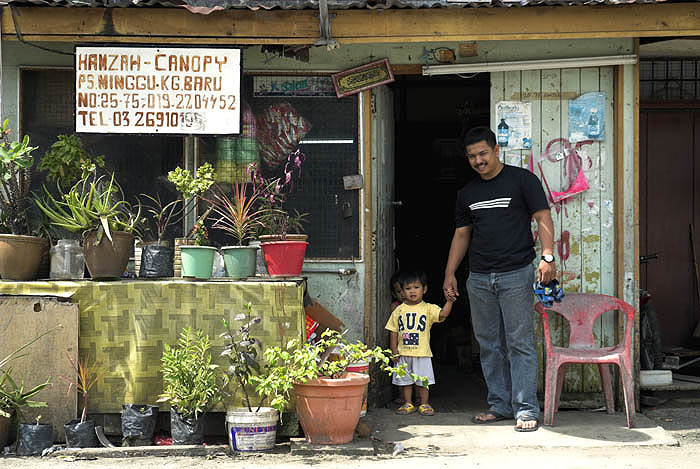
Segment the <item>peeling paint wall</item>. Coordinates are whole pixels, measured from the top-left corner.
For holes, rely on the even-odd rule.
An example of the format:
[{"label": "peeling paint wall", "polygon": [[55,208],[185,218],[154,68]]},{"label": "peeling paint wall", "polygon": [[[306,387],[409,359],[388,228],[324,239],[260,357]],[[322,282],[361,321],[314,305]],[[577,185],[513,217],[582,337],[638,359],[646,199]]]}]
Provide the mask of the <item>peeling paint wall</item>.
[{"label": "peeling paint wall", "polygon": [[364,320],[364,290],[365,268],[364,263],[321,262],[305,262],[302,274],[308,277],[308,289],[310,296],[321,304],[330,312],[344,322],[348,330],[347,338],[352,341],[363,340]]},{"label": "peeling paint wall", "polygon": [[[594,68],[539,70],[492,73],[491,103],[493,109],[500,100],[516,100],[525,95],[532,104],[532,150],[506,151],[502,157],[506,163],[532,169],[542,181],[546,190],[566,191],[572,184],[570,158],[580,157],[583,172],[589,185],[589,189],[551,205],[555,228],[555,248],[559,278],[566,292],[590,292],[615,294],[614,162],[613,67]],[[588,92],[605,92],[605,135],[603,141],[569,143],[569,100]],[[587,393],[601,391],[598,367],[587,365],[568,365],[564,388],[565,392]],[[599,346],[614,345],[616,327],[614,313],[605,313],[596,324],[593,332]],[[568,346],[568,323],[558,315],[551,323],[552,341],[557,345]],[[538,351],[540,356],[539,387],[543,388],[544,347],[541,320],[536,316]],[[555,159],[547,160],[544,154],[549,144]],[[497,128],[496,115],[492,112],[492,127]],[[533,221],[533,230],[536,236],[537,225]]]}]

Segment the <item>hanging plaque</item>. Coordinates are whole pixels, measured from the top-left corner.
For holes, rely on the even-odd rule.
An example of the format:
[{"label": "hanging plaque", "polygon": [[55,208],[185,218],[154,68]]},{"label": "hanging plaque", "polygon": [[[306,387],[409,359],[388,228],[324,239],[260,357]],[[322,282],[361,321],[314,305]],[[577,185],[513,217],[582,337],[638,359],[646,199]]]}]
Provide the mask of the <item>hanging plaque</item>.
[{"label": "hanging plaque", "polygon": [[337,97],[339,98],[358,93],[362,91],[395,81],[391,67],[387,59],[383,59],[378,61],[367,64],[341,72],[332,75],[333,82],[336,92]]}]

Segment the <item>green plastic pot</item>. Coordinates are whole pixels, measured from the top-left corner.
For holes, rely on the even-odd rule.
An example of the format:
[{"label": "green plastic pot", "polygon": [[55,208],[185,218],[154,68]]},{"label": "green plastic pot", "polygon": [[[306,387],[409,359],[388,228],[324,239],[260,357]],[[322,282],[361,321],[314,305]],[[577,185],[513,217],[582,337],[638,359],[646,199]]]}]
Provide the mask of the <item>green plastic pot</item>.
[{"label": "green plastic pot", "polygon": [[228,246],[221,249],[223,254],[227,277],[243,278],[255,276],[256,270],[256,255],[257,247],[253,246]]},{"label": "green plastic pot", "polygon": [[203,279],[210,278],[212,275],[214,256],[217,250],[215,247],[205,246],[183,245],[181,248],[181,257],[182,269],[181,273],[182,277],[191,277]]}]

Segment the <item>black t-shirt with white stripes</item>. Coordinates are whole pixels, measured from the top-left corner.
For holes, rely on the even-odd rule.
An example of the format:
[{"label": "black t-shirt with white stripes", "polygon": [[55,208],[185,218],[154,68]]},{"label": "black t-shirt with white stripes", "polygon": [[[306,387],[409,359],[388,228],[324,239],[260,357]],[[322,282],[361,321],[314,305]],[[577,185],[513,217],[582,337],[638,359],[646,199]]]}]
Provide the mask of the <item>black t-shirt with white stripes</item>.
[{"label": "black t-shirt with white stripes", "polygon": [[472,226],[472,231],[469,251],[470,271],[481,273],[505,272],[521,268],[532,262],[535,256],[533,236],[531,230],[531,217],[536,211],[548,208],[548,202],[540,181],[534,174],[527,170],[509,165],[505,165],[497,176],[489,180],[476,177],[458,192],[456,207],[456,227]]}]

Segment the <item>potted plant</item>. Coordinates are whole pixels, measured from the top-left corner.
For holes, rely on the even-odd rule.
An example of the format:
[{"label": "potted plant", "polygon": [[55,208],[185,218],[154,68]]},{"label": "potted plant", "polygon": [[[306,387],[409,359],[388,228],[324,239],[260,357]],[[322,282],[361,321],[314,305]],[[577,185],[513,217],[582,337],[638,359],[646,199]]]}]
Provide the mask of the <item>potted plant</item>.
[{"label": "potted plant", "polygon": [[[38,393],[51,384],[49,378],[44,382],[26,390],[22,380],[18,382],[13,376],[13,369],[7,365],[14,359],[27,355],[22,352],[43,337],[54,331],[59,325],[44,332],[18,348],[5,357],[0,359],[0,449],[5,447],[11,434],[18,438],[18,425],[23,419],[22,408],[33,408],[46,407],[46,402],[32,400]],[[52,429],[49,434],[52,443]]]},{"label": "potted plant", "polygon": [[98,443],[96,434],[94,421],[86,419],[87,415],[88,401],[89,394],[94,385],[101,379],[104,373],[93,360],[92,362],[89,355],[83,359],[73,360],[67,352],[65,354],[73,370],[74,375],[69,377],[63,376],[60,377],[69,384],[67,392],[70,395],[72,391],[82,395],[82,411],[80,419],[75,419],[64,425],[67,446],[74,448],[97,447]]},{"label": "potted plant", "polygon": [[255,275],[257,247],[247,244],[264,224],[264,217],[272,210],[258,203],[258,199],[263,195],[261,187],[234,179],[231,185],[231,196],[222,187],[216,184],[212,185],[211,196],[202,198],[210,205],[211,215],[215,220],[212,227],[223,231],[235,240],[236,245],[222,247],[226,270],[228,277],[249,277]]},{"label": "potted plant", "polygon": [[122,404],[121,422],[122,440],[122,446],[143,446],[152,445],[154,436],[158,421],[159,411],[159,407],[147,404]]},{"label": "potted plant", "polygon": [[44,187],[42,200],[36,200],[37,205],[48,218],[52,224],[82,235],[85,262],[92,278],[120,278],[124,272],[133,248],[134,232],[138,230],[137,224],[140,218],[140,206],[136,213],[132,212],[130,204],[124,200],[124,195],[113,174],[108,178],[104,175],[98,177],[94,171],[82,178],[64,194],[59,186],[59,196],[55,197]]},{"label": "potted plant", "polygon": [[253,173],[253,180],[257,190],[261,192],[260,205],[266,209],[261,223],[262,229],[258,235],[269,274],[273,276],[300,276],[309,236],[303,233],[303,225],[309,215],[295,210],[293,214],[284,207],[288,197],[294,189],[294,178],[301,178],[301,168],[305,158],[304,154],[298,149],[288,156],[284,169],[283,177],[271,179],[264,179],[257,168]]},{"label": "potted plant", "polygon": [[[209,246],[208,234],[205,222],[212,208],[208,208],[197,220],[188,234],[188,242],[180,246],[182,266],[182,277],[207,278],[211,277],[216,248]],[[215,179],[214,169],[208,162],[198,167],[195,177],[190,172],[179,167],[168,173],[168,180],[173,183],[182,196],[187,211],[196,207],[203,194],[211,187]]]},{"label": "potted plant", "polygon": [[212,363],[209,337],[202,330],[192,330],[188,327],[181,332],[177,347],[171,347],[166,343],[162,357],[163,391],[158,402],[171,401],[171,432],[174,444],[203,444],[204,414],[221,399],[220,386],[216,371],[217,365]]},{"label": "potted plant", "polygon": [[[300,346],[297,339],[290,341],[286,347],[275,346],[265,349],[266,372],[259,377],[254,376],[250,378],[259,394],[271,396],[271,406],[281,411],[286,407],[293,389],[296,399],[296,411],[307,439],[310,443],[327,444],[337,444],[350,442],[360,417],[364,390],[370,378],[366,374],[347,372],[346,368],[356,362],[376,363],[382,371],[404,377],[406,365],[393,366],[391,351],[380,347],[371,348],[360,342],[350,343],[337,331],[327,330],[322,333],[320,339],[313,344],[306,342]],[[427,387],[427,378],[412,374],[413,380],[420,380]],[[335,354],[334,360],[329,360],[330,354]]]},{"label": "potted plant", "polygon": [[173,265],[174,249],[170,247],[165,237],[168,228],[182,221],[186,210],[181,199],[173,200],[164,205],[157,193],[155,197],[147,194],[140,194],[149,201],[146,203],[139,202],[142,212],[147,216],[143,218],[145,227],[141,230],[144,237],[141,243],[139,277],[157,278],[162,277],[170,277],[174,276]]},{"label": "potted plant", "polygon": [[0,207],[4,217],[4,223],[10,234],[0,234],[0,277],[9,280],[34,280],[42,261],[48,254],[49,243],[46,239],[32,235],[29,213],[31,197],[31,183],[33,159],[31,152],[37,148],[29,146],[29,138],[26,134],[21,141],[14,141],[10,139],[9,121],[5,118],[0,129]]},{"label": "potted plant", "polygon": [[260,323],[261,317],[252,318],[252,303],[245,303],[246,312],[239,314],[232,319],[241,324],[237,327],[225,319],[222,320],[225,330],[221,335],[224,339],[224,348],[220,355],[228,359],[229,365],[226,371],[226,385],[241,392],[243,406],[228,410],[226,420],[230,446],[232,451],[252,451],[267,450],[273,448],[275,443],[278,415],[278,409],[262,406],[269,395],[260,393],[258,403],[251,403],[251,393],[252,377],[260,378],[262,370],[257,360],[259,350],[261,345],[259,341],[250,335],[252,326]]}]

